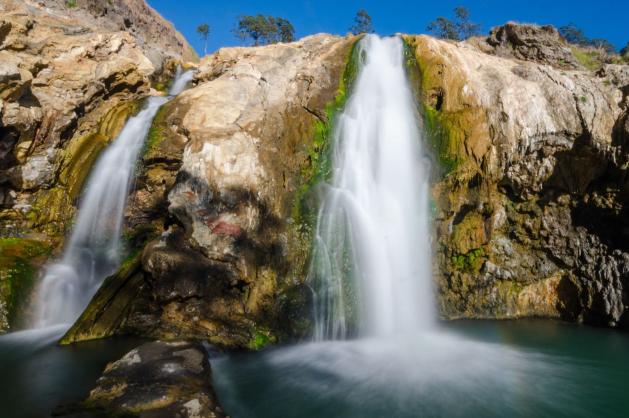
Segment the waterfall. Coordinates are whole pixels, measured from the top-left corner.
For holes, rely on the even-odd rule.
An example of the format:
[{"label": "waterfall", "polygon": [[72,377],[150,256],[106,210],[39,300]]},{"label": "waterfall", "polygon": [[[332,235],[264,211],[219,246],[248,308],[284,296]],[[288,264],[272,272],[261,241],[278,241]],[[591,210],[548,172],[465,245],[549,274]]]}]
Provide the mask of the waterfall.
[{"label": "waterfall", "polygon": [[174,96],[182,92],[193,75],[192,71],[182,72],[179,67],[168,97],[149,97],[143,109],[136,115],[130,118],[112,144],[104,151],[91,173],[79,205],[78,214],[61,260],[47,267],[36,295],[34,327],[38,328],[61,324],[70,324],[76,320],[98,289],[103,279],[115,272],[119,264],[122,251],[121,233],[126,202],[134,176],[137,161],[154,118],[159,108]]},{"label": "waterfall", "polygon": [[429,180],[430,164],[424,153],[414,97],[406,75],[402,41],[398,38],[381,38],[369,34],[359,44],[360,70],[343,112],[337,117],[333,131],[332,176],[330,183],[323,186],[323,201],[319,211],[309,278],[315,293],[315,340],[345,339],[355,328],[361,336],[379,337],[411,333],[429,328],[435,319],[431,282],[431,237],[429,203]]}]

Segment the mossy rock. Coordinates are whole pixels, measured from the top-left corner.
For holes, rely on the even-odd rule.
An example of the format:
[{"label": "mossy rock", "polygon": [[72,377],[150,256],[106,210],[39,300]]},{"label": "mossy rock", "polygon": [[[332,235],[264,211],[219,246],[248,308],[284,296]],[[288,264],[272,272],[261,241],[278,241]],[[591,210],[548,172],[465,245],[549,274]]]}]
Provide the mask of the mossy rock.
[{"label": "mossy rock", "polygon": [[484,216],[476,212],[470,212],[458,223],[452,226],[452,231],[451,240],[454,250],[459,253],[464,254],[487,243],[487,236]]},{"label": "mossy rock", "polygon": [[26,216],[30,228],[45,233],[50,236],[63,236],[68,223],[73,218],[75,211],[75,206],[97,158],[105,148],[121,131],[129,117],[136,113],[139,109],[139,102],[125,102],[115,106],[106,113],[99,122],[96,130],[85,135],[73,138],[67,143],[60,156],[58,180],[53,188],[39,190],[34,196],[31,206],[31,210]]},{"label": "mossy rock", "polygon": [[141,252],[137,251],[126,259],[116,273],[106,278],[95,295],[90,302],[88,306],[75,323],[60,340],[60,344],[66,345],[78,342],[108,337],[114,334],[126,316],[133,302],[140,291],[144,281],[141,269]]},{"label": "mossy rock", "polygon": [[34,286],[39,268],[44,264],[52,248],[48,242],[26,238],[0,238],[0,305],[4,306],[4,312],[0,312],[0,333],[14,327],[23,316],[27,305],[26,301]]},{"label": "mossy rock", "polygon": [[259,328],[254,330],[253,334],[249,342],[248,347],[251,350],[257,351],[262,349],[269,345],[277,342],[276,337],[272,334],[270,330],[266,329]]},{"label": "mossy rock", "polygon": [[337,116],[343,109],[348,98],[351,93],[351,89],[359,71],[360,61],[358,42],[362,39],[358,37],[353,43],[348,54],[344,71],[339,83],[339,87],[333,100],[325,106],[325,118],[316,119],[314,127],[314,138],[307,151],[308,163],[302,170],[300,176],[300,184],[293,204],[292,218],[299,224],[312,227],[315,221],[315,205],[310,200],[309,193],[315,185],[330,178],[332,173],[332,138],[334,124]]},{"label": "mossy rock", "polygon": [[424,37],[404,36],[406,46],[405,59],[410,80],[417,93],[429,147],[442,170],[441,174],[446,175],[460,169],[469,170],[469,165],[477,167],[481,165],[486,154],[490,147],[489,131],[485,109],[465,95],[467,79],[461,69],[447,64],[444,57],[429,48]]}]

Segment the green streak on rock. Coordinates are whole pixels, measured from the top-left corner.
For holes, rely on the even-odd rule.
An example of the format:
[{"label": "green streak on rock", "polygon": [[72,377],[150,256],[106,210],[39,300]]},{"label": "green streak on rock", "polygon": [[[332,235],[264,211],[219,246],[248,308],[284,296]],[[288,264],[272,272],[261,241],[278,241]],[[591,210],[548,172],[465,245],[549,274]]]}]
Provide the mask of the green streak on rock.
[{"label": "green streak on rock", "polygon": [[83,136],[71,139],[63,150],[60,159],[60,169],[57,183],[53,188],[39,190],[33,199],[31,211],[26,215],[32,229],[52,237],[59,237],[63,235],[68,224],[74,215],[75,205],[96,160],[105,147],[115,138],[122,129],[128,118],[137,112],[139,108],[139,102],[126,102],[115,106],[107,112],[99,122],[95,130]]},{"label": "green streak on rock", "polygon": [[141,266],[141,251],[134,251],[122,264],[116,273],[106,278],[86,309],[75,323],[60,340],[60,345],[66,345],[78,342],[108,337],[112,335],[126,316],[131,305],[143,285],[143,276],[140,270]]},{"label": "green streak on rock", "polygon": [[359,71],[360,50],[358,46],[359,40],[356,40],[352,46],[348,56],[347,63],[334,100],[325,106],[326,120],[317,119],[315,123],[315,133],[313,141],[308,151],[309,163],[301,172],[301,185],[297,191],[292,213],[292,218],[299,224],[313,225],[316,220],[315,215],[316,211],[308,205],[306,201],[309,193],[316,184],[329,179],[332,171],[332,149],[331,138],[336,117],[343,109],[348,98],[351,93],[351,89]]},{"label": "green streak on rock", "polygon": [[143,156],[144,159],[149,159],[157,152],[160,145],[165,139],[167,134],[166,118],[170,112],[169,103],[165,104],[159,109],[154,118],[146,140]]},{"label": "green streak on rock", "polygon": [[16,325],[26,305],[24,302],[33,288],[38,270],[50,253],[50,245],[46,242],[24,238],[0,238],[0,305],[4,305],[4,309],[0,309],[0,333]]}]

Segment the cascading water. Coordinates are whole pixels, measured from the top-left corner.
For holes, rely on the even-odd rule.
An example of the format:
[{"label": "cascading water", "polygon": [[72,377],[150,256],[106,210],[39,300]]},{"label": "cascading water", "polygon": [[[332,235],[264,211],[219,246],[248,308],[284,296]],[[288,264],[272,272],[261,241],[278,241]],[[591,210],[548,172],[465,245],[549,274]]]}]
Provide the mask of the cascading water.
[{"label": "cascading water", "polygon": [[[550,364],[545,357],[502,346],[458,337],[436,325],[431,269],[431,241],[429,187],[430,164],[423,151],[420,125],[412,92],[405,73],[402,41],[398,38],[384,38],[369,34],[359,44],[360,70],[345,108],[334,123],[331,182],[322,186],[322,203],[319,211],[309,278],[314,292],[315,326],[313,342],[270,350],[247,359],[225,358],[213,360],[214,381],[222,402],[234,417],[306,417],[337,416],[347,418],[441,416],[542,416],[538,411],[554,411],[553,407],[538,401],[531,410],[521,406],[545,398],[551,387],[567,387],[571,379],[561,363]],[[500,393],[500,408],[487,409],[487,393]]]},{"label": "cascading water", "polygon": [[394,334],[414,332],[429,327],[434,320],[431,280],[431,233],[429,225],[429,160],[424,157],[415,103],[405,72],[402,41],[398,38],[380,38],[368,35],[359,45],[362,67],[354,86],[354,92],[337,120],[333,134],[333,176],[331,184],[325,186],[323,203],[319,212],[310,277],[315,289],[315,340],[346,338],[351,325],[357,326],[362,335],[383,337]]},{"label": "cascading water", "polygon": [[103,279],[114,272],[119,264],[121,252],[121,231],[126,200],[132,183],[137,160],[154,118],[160,107],[172,98],[183,91],[193,75],[193,71],[183,72],[179,67],[168,97],[150,97],[142,110],[136,115],[129,119],[118,136],[99,159],[91,174],[79,206],[78,215],[62,259],[48,267],[37,293],[35,327],[40,328],[54,325],[71,323],[78,317],[100,285]]}]

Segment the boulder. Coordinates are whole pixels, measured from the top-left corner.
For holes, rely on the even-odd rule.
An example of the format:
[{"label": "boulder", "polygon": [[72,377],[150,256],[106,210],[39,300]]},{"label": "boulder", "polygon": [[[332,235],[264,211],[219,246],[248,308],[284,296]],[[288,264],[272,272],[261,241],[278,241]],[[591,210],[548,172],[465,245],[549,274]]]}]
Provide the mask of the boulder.
[{"label": "boulder", "polygon": [[119,360],[107,365],[105,370],[86,400],[79,404],[57,408],[55,416],[98,417],[112,416],[166,418],[176,417],[187,418],[221,418],[226,416],[219,405],[211,383],[211,368],[206,350],[201,343],[178,341],[165,342],[158,341],[144,344],[132,350]]}]

